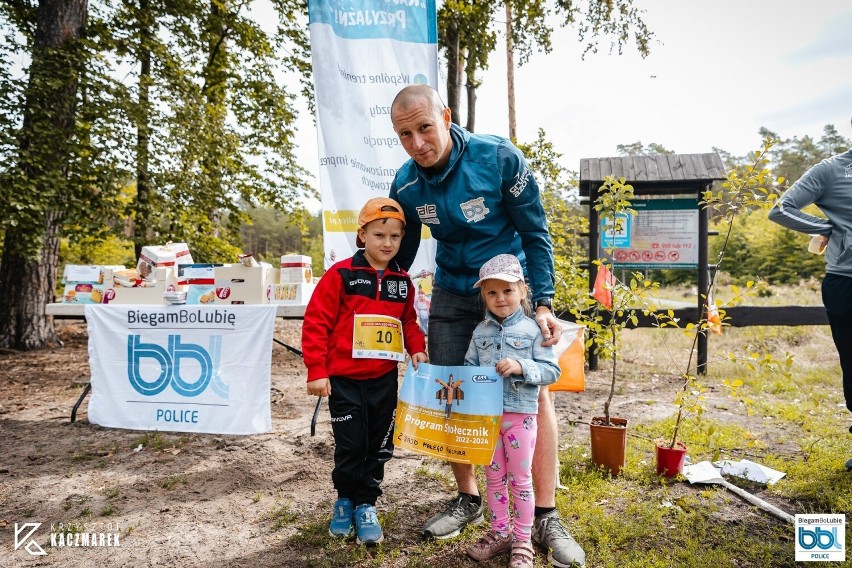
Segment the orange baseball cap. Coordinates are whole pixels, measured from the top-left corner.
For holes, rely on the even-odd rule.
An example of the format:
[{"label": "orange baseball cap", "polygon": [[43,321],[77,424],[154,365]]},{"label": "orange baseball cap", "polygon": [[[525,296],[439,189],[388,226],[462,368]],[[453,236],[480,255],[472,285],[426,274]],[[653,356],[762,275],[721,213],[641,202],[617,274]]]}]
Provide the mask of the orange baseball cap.
[{"label": "orange baseball cap", "polygon": [[[406,223],[405,216],[401,207],[398,202],[392,199],[383,197],[369,199],[362,208],[359,214],[358,221],[358,227],[362,228],[372,221],[383,219],[397,219],[402,222],[404,228]],[[365,243],[356,235],[356,246],[359,248],[365,248]]]}]

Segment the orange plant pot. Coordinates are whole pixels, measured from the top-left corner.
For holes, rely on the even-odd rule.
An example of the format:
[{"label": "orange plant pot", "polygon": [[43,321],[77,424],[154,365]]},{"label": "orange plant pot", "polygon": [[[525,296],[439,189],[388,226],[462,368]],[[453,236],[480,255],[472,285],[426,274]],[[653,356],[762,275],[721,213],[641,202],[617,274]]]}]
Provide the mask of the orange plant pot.
[{"label": "orange plant pot", "polygon": [[626,440],[628,419],[610,417],[610,426],[605,425],[605,417],[593,417],[590,426],[590,434],[592,461],[596,466],[603,466],[614,476],[618,475],[624,465],[626,457]]}]

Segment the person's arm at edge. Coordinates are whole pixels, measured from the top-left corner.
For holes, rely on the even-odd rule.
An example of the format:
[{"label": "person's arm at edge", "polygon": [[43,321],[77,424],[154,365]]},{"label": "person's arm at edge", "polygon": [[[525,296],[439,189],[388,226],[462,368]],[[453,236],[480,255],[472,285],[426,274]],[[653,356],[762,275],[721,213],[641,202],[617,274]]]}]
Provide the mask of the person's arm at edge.
[{"label": "person's arm at edge", "polygon": [[816,234],[828,237],[832,232],[832,224],[826,219],[807,214],[800,210],[813,203],[822,196],[825,186],[824,175],[828,166],[823,162],[811,168],[779,198],[777,202],[769,211],[768,218],[772,221],[792,230],[809,234]]},{"label": "person's arm at edge", "polygon": [[[418,218],[410,216],[403,205],[403,211],[406,218],[406,223],[405,232],[395,259],[404,270],[408,271],[415,260],[420,244],[421,238],[422,224]],[[389,197],[399,202],[398,195],[398,191],[397,178],[395,177],[389,193]]]}]

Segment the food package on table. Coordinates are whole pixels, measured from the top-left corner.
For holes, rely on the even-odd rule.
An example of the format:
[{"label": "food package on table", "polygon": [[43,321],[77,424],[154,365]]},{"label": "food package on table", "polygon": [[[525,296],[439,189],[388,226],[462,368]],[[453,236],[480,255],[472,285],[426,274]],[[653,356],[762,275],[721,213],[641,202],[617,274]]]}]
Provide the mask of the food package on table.
[{"label": "food package on table", "polygon": [[91,304],[98,304],[103,302],[105,290],[112,286],[108,276],[113,270],[124,269],[124,266],[114,265],[80,265],[66,264],[63,270],[62,282],[63,286],[62,303]]},{"label": "food package on table", "polygon": [[105,284],[105,272],[109,269],[114,271],[124,269],[124,265],[85,265],[65,264],[61,281],[62,285],[82,283],[101,284]]},{"label": "food package on table", "polygon": [[62,303],[87,304],[98,304],[102,303],[108,286],[103,284],[89,283],[69,283],[64,286]]},{"label": "food package on table", "polygon": [[177,269],[178,273],[178,286],[186,286],[187,291],[186,304],[213,304],[215,297],[215,268],[219,266],[224,266],[221,264],[192,264],[178,265]]},{"label": "food package on table", "polygon": [[193,260],[186,243],[174,243],[170,242],[165,245],[151,245],[143,247],[138,260],[136,268],[139,275],[143,280],[151,282],[155,281],[155,273],[153,269],[159,267],[172,267],[176,265],[192,264]]},{"label": "food package on table", "polygon": [[310,256],[302,255],[282,255],[280,261],[280,283],[311,283],[313,275],[312,272],[312,260]]},{"label": "food package on table", "polygon": [[300,282],[291,282],[283,281],[283,275],[286,269],[272,269],[267,279],[266,296],[267,302],[275,304],[281,304],[306,305],[310,299],[316,285],[312,283]]}]

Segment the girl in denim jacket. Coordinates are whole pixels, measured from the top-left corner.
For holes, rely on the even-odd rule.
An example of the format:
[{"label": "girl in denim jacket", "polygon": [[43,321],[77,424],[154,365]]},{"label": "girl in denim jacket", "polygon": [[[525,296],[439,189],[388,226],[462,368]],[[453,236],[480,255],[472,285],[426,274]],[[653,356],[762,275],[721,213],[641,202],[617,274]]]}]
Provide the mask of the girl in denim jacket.
[{"label": "girl in denim jacket", "polygon": [[[520,261],[514,255],[502,254],[487,261],[480,270],[480,279],[474,286],[480,288],[487,309],[485,319],[476,328],[465,358],[465,365],[494,366],[503,377],[503,413],[500,435],[490,467],[486,471],[488,504],[491,512],[491,530],[467,550],[467,555],[478,561],[484,561],[511,550],[510,568],[533,567],[534,552],[531,541],[535,499],[533,491],[531,466],[536,440],[536,419],[540,386],[554,383],[561,373],[552,347],[542,347],[543,338],[538,324],[525,314],[530,313],[526,287]],[[513,502],[513,523],[509,516],[509,492]]]}]

